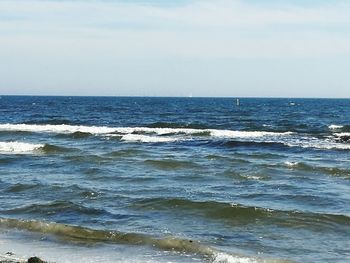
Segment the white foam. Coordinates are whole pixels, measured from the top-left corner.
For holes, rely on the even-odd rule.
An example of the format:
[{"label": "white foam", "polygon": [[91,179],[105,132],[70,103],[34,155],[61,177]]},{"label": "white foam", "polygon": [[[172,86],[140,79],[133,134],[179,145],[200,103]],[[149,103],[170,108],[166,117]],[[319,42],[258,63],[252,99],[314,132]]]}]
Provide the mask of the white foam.
[{"label": "white foam", "polygon": [[214,256],[212,263],[292,263],[292,262],[288,260],[278,259],[266,259],[253,257],[249,257],[245,256],[228,254],[223,252],[216,252]]},{"label": "white foam", "polygon": [[350,136],[350,133],[348,132],[344,132],[342,133],[334,133],[335,136],[339,137]]},{"label": "white foam", "polygon": [[289,167],[294,167],[298,165],[300,163],[296,162],[291,162],[287,161],[283,163],[285,164],[285,165]]},{"label": "white foam", "polygon": [[336,129],[340,129],[344,127],[341,125],[337,125],[331,124],[333,125],[329,125],[328,128],[332,130]]},{"label": "white foam", "polygon": [[286,132],[280,133],[276,132],[256,131],[240,131],[224,130],[220,130],[210,129],[212,130],[208,130],[212,136],[219,138],[252,138],[271,137],[278,137],[283,136],[290,135],[293,133],[291,132]]},{"label": "white foam", "polygon": [[264,262],[254,258],[246,257],[239,256],[226,254],[227,253],[220,253],[222,252],[215,254],[215,260],[214,258],[213,263],[259,263]]},{"label": "white foam", "polygon": [[159,135],[192,135],[200,133],[209,133],[212,137],[221,138],[255,138],[260,137],[283,136],[293,134],[290,132],[281,133],[261,131],[235,131],[229,130],[207,129],[174,128],[160,128],[138,127],[117,127],[95,126],[71,125],[57,125],[15,124],[0,124],[0,130],[5,131],[22,131],[42,133],[63,133],[63,134],[79,132],[89,133],[97,135],[105,134],[113,134],[117,133],[122,134],[128,134],[141,133]]},{"label": "white foam", "polygon": [[173,142],[179,139],[171,137],[148,136],[146,135],[131,134],[127,134],[121,137],[122,140],[126,141],[141,142],[148,143],[167,142]]},{"label": "white foam", "polygon": [[346,144],[328,141],[329,140],[324,140],[318,139],[320,140],[308,140],[310,141],[302,140],[304,141],[296,140],[288,142],[287,142],[284,144],[290,147],[294,147],[309,148],[332,150],[330,149],[349,150],[350,148],[350,144]]},{"label": "white foam", "polygon": [[[148,247],[139,246],[115,245],[101,244],[97,246],[78,246],[68,242],[51,242],[41,238],[41,236],[32,235],[28,233],[9,231],[10,232],[0,231],[0,248],[2,253],[9,251],[16,253],[14,257],[26,259],[33,256],[37,256],[42,259],[48,262],[69,263],[77,262],[92,263],[98,262],[109,263],[158,263],[181,262],[185,259],[185,262],[194,263],[198,263],[198,259],[190,259],[181,255],[175,256],[170,255],[165,252],[160,252]],[[18,262],[27,262],[23,260]]]},{"label": "white foam", "polygon": [[42,144],[36,144],[26,143],[14,141],[15,142],[0,142],[0,153],[30,153],[43,147],[45,146]]},{"label": "white foam", "polygon": [[66,124],[58,125],[54,125],[46,124],[48,125],[26,124],[0,124],[0,130],[5,131],[22,131],[44,133],[63,133],[63,134],[79,132],[89,133],[98,135],[99,134],[110,134],[115,133],[128,134],[138,132],[148,133],[160,135],[181,133],[186,134],[191,134],[200,132],[201,130],[194,129],[178,128],[160,128],[138,127],[118,127],[96,126],[70,125],[64,125]]},{"label": "white foam", "polygon": [[245,177],[246,179],[255,180],[260,180],[264,178],[260,176],[248,175],[244,175],[246,176],[242,176]]},{"label": "white foam", "polygon": [[[238,139],[243,141],[252,140],[259,142],[282,143],[288,146],[293,147],[329,149],[350,149],[350,144],[341,143],[309,137],[301,137],[294,133],[290,132],[246,131],[223,130],[215,129],[200,129],[178,128],[160,128],[138,127],[118,127],[96,126],[70,125],[58,125],[14,124],[0,124],[0,131],[22,131],[42,133],[60,133],[67,134],[77,132],[89,133],[94,135],[115,136],[121,136],[122,140],[126,141],[150,143],[161,142],[170,142],[193,139],[193,136],[199,133],[206,133],[213,139]],[[345,136],[350,136],[350,133],[335,133],[334,136],[340,137]],[[14,147],[13,152],[18,151]]]},{"label": "white foam", "polygon": [[102,134],[111,133],[115,131],[115,129],[107,127],[89,126],[84,126],[64,125],[66,124],[58,125],[40,125],[20,124],[0,124],[0,130],[7,131],[24,131],[28,132],[49,133],[65,133],[63,134],[78,132],[82,132],[94,134]]}]

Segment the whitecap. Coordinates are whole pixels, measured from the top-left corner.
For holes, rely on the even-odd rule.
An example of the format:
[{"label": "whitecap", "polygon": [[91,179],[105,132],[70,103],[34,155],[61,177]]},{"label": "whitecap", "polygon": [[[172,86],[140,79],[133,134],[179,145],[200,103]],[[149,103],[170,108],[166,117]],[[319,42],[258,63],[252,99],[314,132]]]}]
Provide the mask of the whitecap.
[{"label": "whitecap", "polygon": [[81,132],[95,134],[105,134],[114,132],[115,130],[116,129],[102,126],[89,126],[71,125],[67,125],[63,124],[59,125],[54,125],[46,124],[48,125],[26,124],[0,124],[0,130],[5,131],[23,131],[27,132],[48,133],[61,133],[65,134],[70,133]]},{"label": "whitecap", "polygon": [[339,125],[331,124],[333,125],[329,125],[328,128],[332,130],[340,129],[344,127],[343,125]]},{"label": "whitecap", "polygon": [[166,142],[173,142],[179,139],[171,137],[148,136],[148,135],[131,134],[127,134],[123,136],[122,136],[121,140],[135,142],[151,143]]},{"label": "whitecap", "polygon": [[341,133],[334,133],[335,136],[340,137],[350,136],[350,133],[348,132],[343,132]]},{"label": "whitecap", "polygon": [[238,255],[234,255],[222,252],[218,252],[213,256],[213,260],[212,263],[290,263],[292,262],[288,260],[278,259],[265,259],[253,257],[242,256]]},{"label": "whitecap", "polygon": [[219,252],[219,253],[216,254],[213,261],[211,262],[216,263],[255,263],[264,262],[254,258],[231,255],[224,253]]},{"label": "whitecap", "polygon": [[14,141],[12,142],[0,142],[0,153],[30,153],[43,147],[45,146],[42,144],[35,144],[20,142]]},{"label": "whitecap", "polygon": [[285,164],[285,165],[289,167],[294,167],[298,165],[300,163],[296,162],[291,162],[287,161],[283,163]]},{"label": "whitecap", "polygon": [[79,132],[88,133],[97,135],[116,134],[114,133],[123,134],[130,134],[139,133],[161,135],[194,135],[200,133],[209,133],[212,137],[221,138],[250,138],[278,136],[283,136],[293,134],[290,132],[286,132],[282,133],[261,131],[238,131],[230,130],[208,129],[173,128],[160,128],[138,127],[118,127],[96,126],[70,125],[60,124],[62,125],[53,125],[49,124],[45,125],[31,124],[0,124],[0,130],[5,131],[22,131],[42,133],[63,133],[63,134]]},{"label": "whitecap", "polygon": [[294,134],[291,132],[285,132],[281,133],[277,132],[257,131],[240,131],[224,130],[220,130],[210,129],[212,130],[208,130],[213,137],[222,138],[252,138],[271,137],[279,137]]},{"label": "whitecap", "polygon": [[349,150],[350,148],[350,144],[346,144],[334,142],[326,140],[307,140],[301,141],[298,140],[294,141],[286,142],[285,144],[290,147],[312,148],[319,149],[330,150],[334,149],[343,150]]}]

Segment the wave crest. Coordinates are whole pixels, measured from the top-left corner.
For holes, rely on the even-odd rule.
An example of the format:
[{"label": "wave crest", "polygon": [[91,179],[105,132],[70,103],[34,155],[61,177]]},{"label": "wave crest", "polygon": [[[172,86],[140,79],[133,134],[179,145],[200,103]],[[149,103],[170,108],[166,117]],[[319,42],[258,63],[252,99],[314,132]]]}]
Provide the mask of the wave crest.
[{"label": "wave crest", "polygon": [[155,247],[159,249],[183,252],[200,255],[207,261],[213,263],[221,263],[225,262],[232,263],[258,263],[267,262],[265,263],[290,262],[283,260],[269,260],[252,257],[243,256],[230,254],[219,251],[211,247],[194,240],[171,237],[156,238],[149,235],[137,233],[128,233],[116,231],[104,230],[100,230],[78,226],[49,222],[33,220],[25,220],[6,218],[0,218],[0,227],[12,228],[45,234],[50,234],[69,240],[81,240],[89,243],[104,242],[120,244],[139,245],[145,245]]},{"label": "wave crest", "polygon": [[282,146],[323,149],[329,150],[333,149],[344,150],[349,150],[350,133],[343,132],[339,133],[335,133],[329,138],[317,138],[290,132],[252,131],[225,130],[213,129],[177,128],[165,127],[160,128],[154,127],[118,127],[96,126],[70,125],[63,124],[59,125],[55,125],[49,124],[45,125],[37,124],[0,124],[0,131],[11,132],[55,133],[59,135],[69,136],[74,139],[81,139],[93,135],[103,136],[127,142],[156,143],[163,143],[181,141],[200,141],[209,140],[214,143],[225,143],[228,141],[235,141],[238,146],[254,146],[254,142],[266,146],[278,147]]},{"label": "wave crest", "polygon": [[27,143],[21,142],[14,141],[10,142],[0,142],[0,153],[7,153],[20,154],[31,153],[44,147],[46,145],[42,144],[37,144]]}]

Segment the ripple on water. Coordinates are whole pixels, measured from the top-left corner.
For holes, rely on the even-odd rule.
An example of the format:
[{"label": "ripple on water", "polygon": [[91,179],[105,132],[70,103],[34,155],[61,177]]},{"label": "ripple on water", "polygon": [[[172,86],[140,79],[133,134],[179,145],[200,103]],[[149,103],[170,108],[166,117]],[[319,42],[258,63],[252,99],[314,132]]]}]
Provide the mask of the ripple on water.
[{"label": "ripple on water", "polygon": [[150,159],[146,160],[145,159],[144,163],[158,169],[165,170],[171,170],[186,169],[190,169],[199,168],[200,166],[194,162],[192,161],[186,161],[171,159],[157,159],[159,160],[151,159],[153,160]]},{"label": "ripple on water", "polygon": [[330,229],[341,226],[349,228],[350,226],[350,218],[348,215],[336,214],[328,214],[298,211],[279,210],[252,206],[246,206],[241,204],[231,203],[227,203],[212,201],[196,201],[185,199],[181,199],[173,198],[169,199],[157,198],[152,198],[150,199],[146,199],[134,204],[135,208],[140,209],[166,211],[172,213],[175,211],[181,211],[185,214],[193,214],[215,220],[221,221],[224,223],[237,226],[240,225],[255,224],[259,219],[259,222],[268,225],[278,225],[290,228],[304,227],[306,229],[313,229],[320,232],[326,228]]}]

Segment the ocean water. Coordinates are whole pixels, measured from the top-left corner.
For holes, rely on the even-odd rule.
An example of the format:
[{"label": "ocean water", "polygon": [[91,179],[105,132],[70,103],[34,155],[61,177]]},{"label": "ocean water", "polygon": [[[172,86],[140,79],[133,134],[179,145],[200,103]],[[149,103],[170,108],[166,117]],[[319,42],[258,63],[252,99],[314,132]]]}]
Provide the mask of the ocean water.
[{"label": "ocean water", "polygon": [[158,98],[126,97],[31,97],[1,96],[0,101],[0,254],[11,250],[21,257],[36,254],[55,262],[279,262],[350,262],[350,99],[241,99],[238,107],[234,98]]}]

